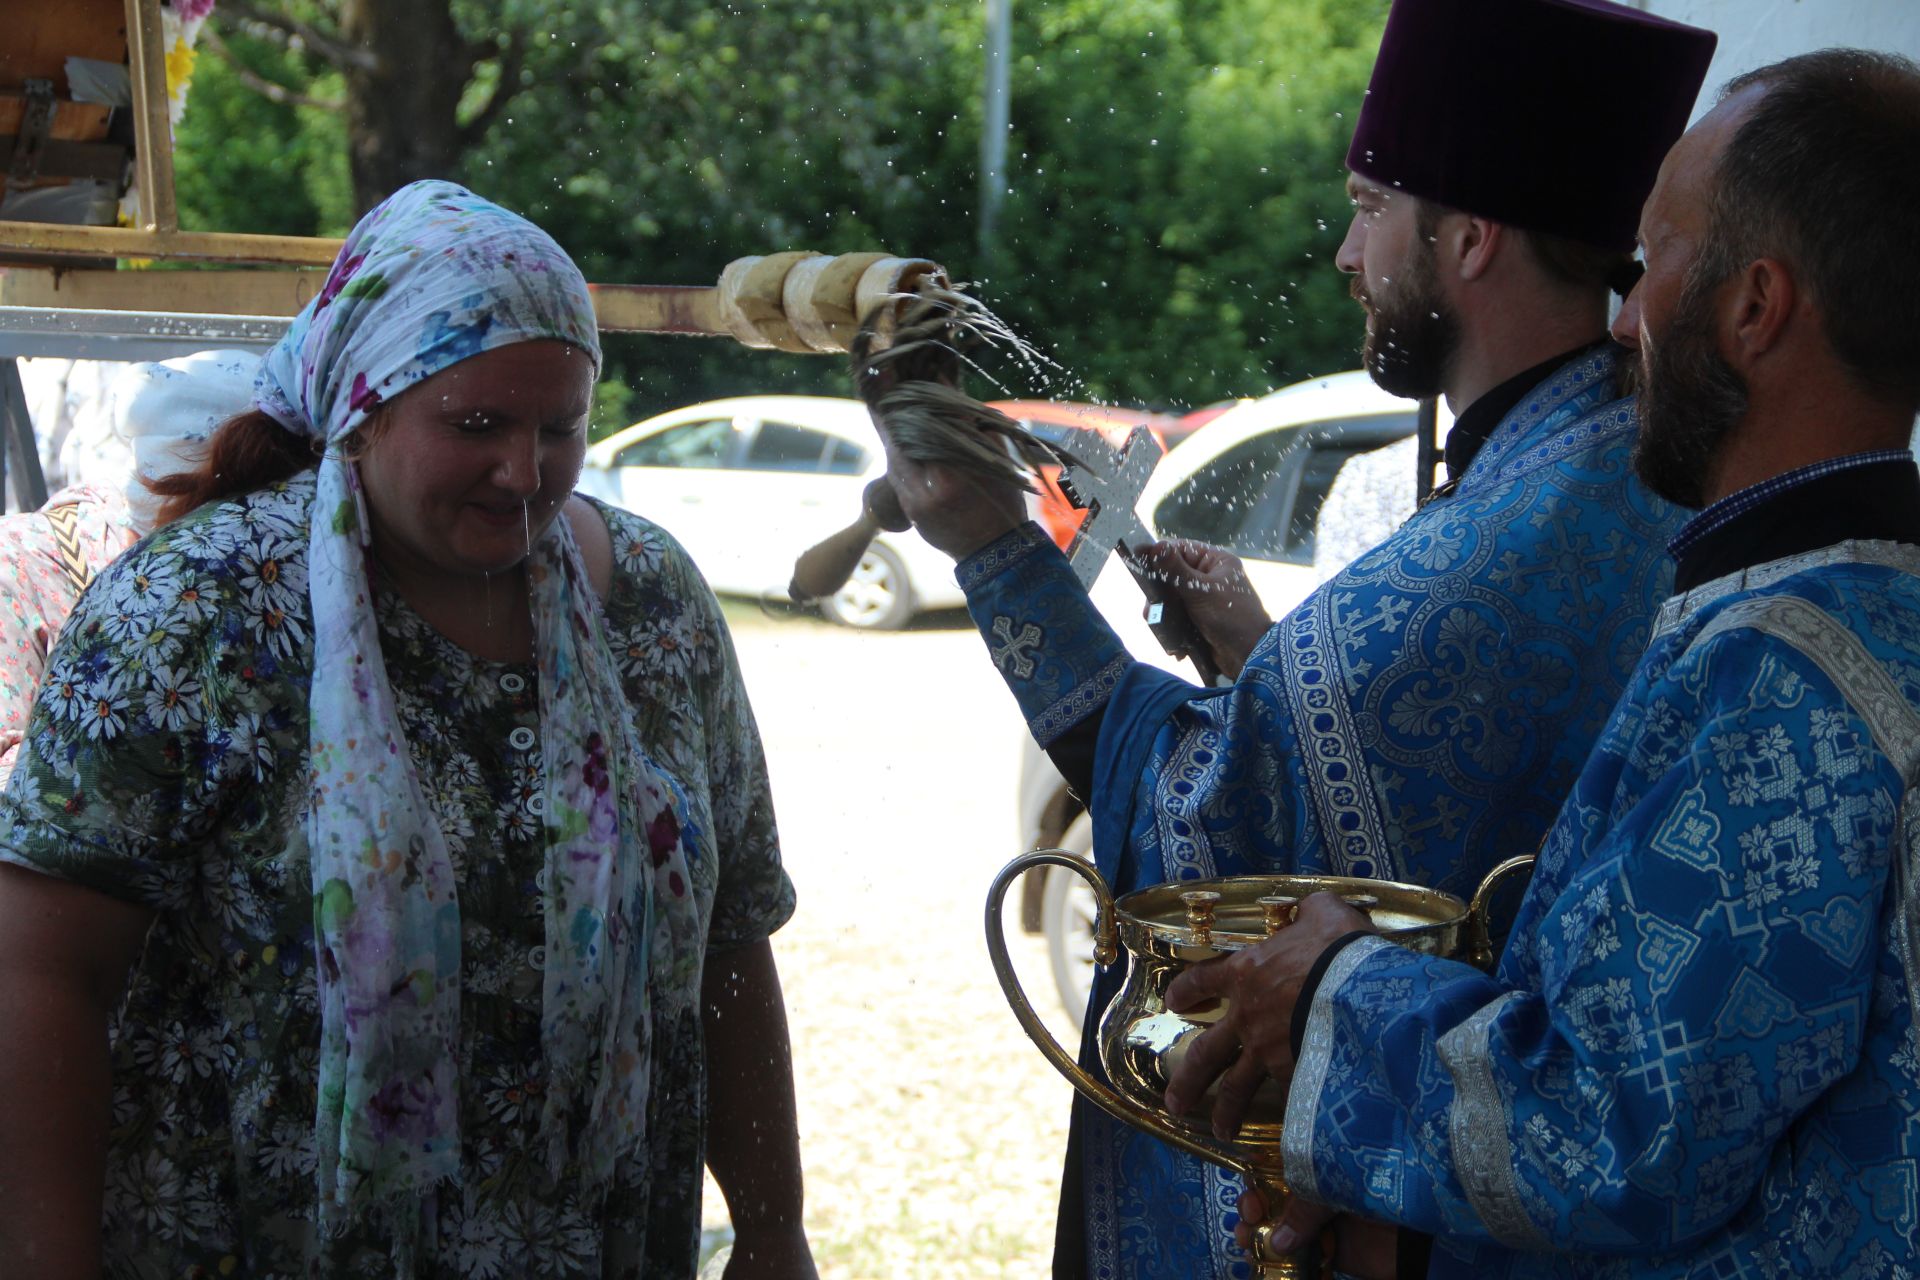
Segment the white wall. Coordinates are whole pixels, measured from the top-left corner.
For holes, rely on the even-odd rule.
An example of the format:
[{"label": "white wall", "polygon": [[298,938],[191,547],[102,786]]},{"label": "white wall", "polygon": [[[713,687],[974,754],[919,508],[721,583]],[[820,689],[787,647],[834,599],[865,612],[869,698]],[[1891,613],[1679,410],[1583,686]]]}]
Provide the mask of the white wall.
[{"label": "white wall", "polygon": [[1720,41],[1696,110],[1696,118],[1710,109],[1720,86],[1735,75],[1797,53],[1830,46],[1852,46],[1901,53],[1920,61],[1920,0],[1633,0],[1637,8],[1716,31]]}]

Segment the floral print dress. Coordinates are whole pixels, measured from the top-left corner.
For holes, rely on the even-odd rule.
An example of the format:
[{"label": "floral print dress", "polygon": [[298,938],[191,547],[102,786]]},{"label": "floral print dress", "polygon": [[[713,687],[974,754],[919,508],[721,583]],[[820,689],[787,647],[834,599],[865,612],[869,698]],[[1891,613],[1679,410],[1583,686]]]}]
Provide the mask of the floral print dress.
[{"label": "floral print dress", "polygon": [[[53,655],[18,768],[0,807],[0,857],[156,910],[156,922],[112,1030],[113,1114],[104,1212],[109,1276],[386,1276],[395,1243],[377,1220],[332,1239],[316,1231],[315,1133],[318,1024],[306,799],[311,634],[305,566],[312,474],[200,511],[150,537],[99,577],[79,603]],[[545,1084],[540,1044],[543,942],[542,763],[535,665],[484,662],[439,635],[389,592],[377,601],[383,654],[415,765],[426,782],[459,879],[463,989],[459,1048],[461,1179],[433,1201],[422,1265],[427,1274],[470,1277],[691,1276],[696,1263],[706,1094],[698,998],[704,955],[653,956],[655,1026],[647,1151],[626,1156],[603,1194],[569,1176],[550,1187],[537,1132]],[[684,786],[701,841],[689,884],[710,953],[761,941],[791,915],[794,892],[781,866],[762,752],[729,637],[710,593],[679,545],[641,517],[602,506],[617,556],[603,614],[642,747]]]}]

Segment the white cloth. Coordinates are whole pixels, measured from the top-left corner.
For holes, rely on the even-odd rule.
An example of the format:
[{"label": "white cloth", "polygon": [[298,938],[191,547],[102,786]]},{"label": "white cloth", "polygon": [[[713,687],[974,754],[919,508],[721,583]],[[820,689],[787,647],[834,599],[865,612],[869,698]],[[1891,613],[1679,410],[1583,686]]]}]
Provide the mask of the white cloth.
[{"label": "white cloth", "polygon": [[1323,505],[1316,526],[1314,571],[1318,582],[1326,582],[1352,562],[1391,536],[1416,509],[1415,480],[1418,458],[1418,436],[1413,436],[1350,458],[1339,471]]},{"label": "white cloth", "polygon": [[[251,408],[254,384],[262,363],[259,355],[237,350],[214,350],[154,363],[138,363],[125,367],[108,389],[101,416],[111,437],[122,449],[122,462],[108,474],[75,476],[77,482],[124,487],[134,528],[144,534],[154,527],[160,500],[144,483],[198,465],[205,442],[224,421]],[[107,454],[101,450],[97,464],[105,472]]]}]

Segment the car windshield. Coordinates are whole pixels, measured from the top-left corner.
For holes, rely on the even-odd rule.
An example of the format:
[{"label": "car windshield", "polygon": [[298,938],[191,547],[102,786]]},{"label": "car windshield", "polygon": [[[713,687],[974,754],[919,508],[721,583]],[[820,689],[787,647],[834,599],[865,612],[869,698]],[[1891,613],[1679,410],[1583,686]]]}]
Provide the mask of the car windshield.
[{"label": "car windshield", "polygon": [[657,467],[716,468],[722,466],[735,435],[735,424],[731,418],[719,418],[672,426],[638,440],[621,449],[613,461],[616,467]]}]

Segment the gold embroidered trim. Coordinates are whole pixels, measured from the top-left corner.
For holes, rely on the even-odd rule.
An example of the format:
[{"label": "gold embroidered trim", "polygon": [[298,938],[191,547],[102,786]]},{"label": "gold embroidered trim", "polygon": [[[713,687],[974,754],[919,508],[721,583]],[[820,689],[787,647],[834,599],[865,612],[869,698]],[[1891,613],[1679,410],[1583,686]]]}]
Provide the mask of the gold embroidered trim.
[{"label": "gold embroidered trim", "polygon": [[1502,1243],[1518,1249],[1539,1250],[1549,1247],[1550,1239],[1531,1218],[1522,1202],[1514,1160],[1510,1117],[1493,1072],[1490,1041],[1493,1024],[1521,992],[1508,992],[1472,1015],[1438,1040],[1436,1049],[1456,1088],[1448,1120],[1448,1134],[1454,1168],[1471,1204],[1489,1233]]},{"label": "gold embroidered trim", "polygon": [[1392,944],[1380,936],[1358,939],[1342,949],[1329,965],[1315,993],[1289,1093],[1282,1131],[1283,1172],[1290,1188],[1311,1200],[1321,1200],[1314,1171],[1313,1151],[1318,1105],[1330,1066],[1334,1037],[1330,1001],[1368,956]]}]

